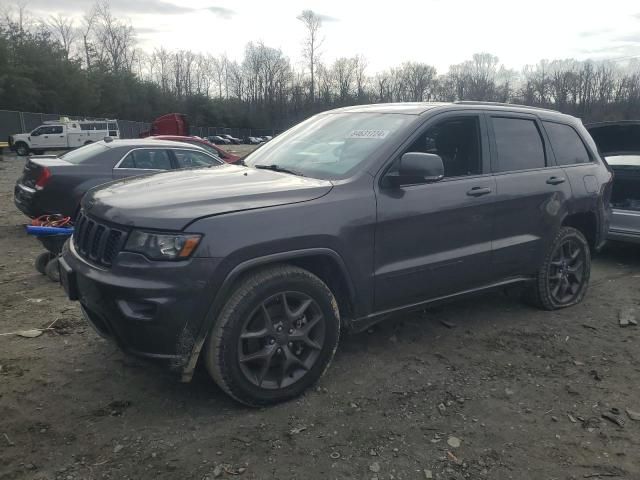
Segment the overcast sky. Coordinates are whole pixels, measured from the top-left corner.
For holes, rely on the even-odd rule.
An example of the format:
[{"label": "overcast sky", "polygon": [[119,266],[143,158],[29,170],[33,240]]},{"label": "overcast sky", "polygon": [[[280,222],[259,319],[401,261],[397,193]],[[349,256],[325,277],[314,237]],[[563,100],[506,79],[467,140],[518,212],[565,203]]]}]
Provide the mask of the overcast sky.
[{"label": "overcast sky", "polygon": [[[397,0],[384,2],[355,0],[182,0],[111,0],[112,11],[129,19],[137,31],[140,45],[146,51],[161,46],[171,49],[186,49],[241,58],[246,42],[263,40],[265,44],[282,49],[296,66],[301,63],[301,42],[304,36],[303,25],[295,18],[304,9],[312,9],[323,17],[321,59],[328,63],[338,57],[362,54],[367,58],[370,73],[410,60],[432,63],[442,74],[449,64],[462,62],[476,52],[486,51],[496,55],[509,67],[518,68],[545,58],[615,58],[640,57],[640,0],[538,0],[534,1],[470,0]],[[27,0],[27,8],[36,16],[58,13],[80,17],[90,4],[90,0]]]}]

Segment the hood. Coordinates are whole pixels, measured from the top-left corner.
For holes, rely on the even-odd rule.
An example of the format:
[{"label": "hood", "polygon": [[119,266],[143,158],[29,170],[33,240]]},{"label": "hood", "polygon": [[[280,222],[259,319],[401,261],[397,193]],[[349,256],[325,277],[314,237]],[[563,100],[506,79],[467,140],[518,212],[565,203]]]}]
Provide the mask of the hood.
[{"label": "hood", "polygon": [[634,121],[607,122],[585,125],[597,145],[601,153],[604,157],[622,155],[640,155],[640,120]]},{"label": "hood", "polygon": [[11,136],[15,143],[16,140],[27,140],[30,135],[30,133],[18,133],[20,134],[15,134],[11,135]]},{"label": "hood", "polygon": [[232,212],[303,202],[321,197],[331,191],[332,185],[329,181],[304,178],[289,174],[226,164],[210,168],[196,169],[160,173],[143,177],[130,178],[108,184],[90,191],[81,202],[84,210],[91,215],[117,224],[145,228],[173,230],[181,230],[195,219]]}]

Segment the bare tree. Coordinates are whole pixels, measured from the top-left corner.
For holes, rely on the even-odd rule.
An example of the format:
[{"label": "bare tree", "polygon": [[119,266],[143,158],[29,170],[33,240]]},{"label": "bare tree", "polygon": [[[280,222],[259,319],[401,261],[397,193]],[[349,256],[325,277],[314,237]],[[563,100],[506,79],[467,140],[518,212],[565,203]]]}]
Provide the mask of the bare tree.
[{"label": "bare tree", "polygon": [[304,42],[303,53],[308,62],[310,73],[310,95],[311,103],[315,103],[315,86],[316,84],[315,71],[318,60],[318,50],[322,43],[319,32],[322,25],[322,20],[316,13],[311,10],[304,10],[297,18],[303,23],[307,33],[307,37]]},{"label": "bare tree", "polygon": [[120,20],[111,13],[110,6],[107,0],[103,0],[96,4],[96,25],[94,31],[96,38],[96,42],[98,46],[99,58],[113,72],[131,71],[135,57],[135,32],[133,28],[130,24]]},{"label": "bare tree", "polygon": [[65,53],[67,59],[69,59],[71,55],[71,50],[77,37],[77,31],[74,25],[74,21],[72,17],[68,17],[60,14],[50,16],[49,20],[46,24],[47,28],[62,47]]},{"label": "bare tree", "polygon": [[92,66],[92,60],[94,51],[94,47],[92,41],[92,37],[97,19],[97,9],[95,4],[83,17],[81,34],[83,43],[84,56],[84,60],[87,70],[90,70]]}]

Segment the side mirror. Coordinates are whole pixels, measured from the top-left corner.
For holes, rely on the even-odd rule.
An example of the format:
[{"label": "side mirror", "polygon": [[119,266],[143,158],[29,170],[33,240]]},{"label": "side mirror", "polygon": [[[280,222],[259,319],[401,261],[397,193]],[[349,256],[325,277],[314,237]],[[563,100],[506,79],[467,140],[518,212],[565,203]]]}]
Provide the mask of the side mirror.
[{"label": "side mirror", "polygon": [[440,155],[418,152],[407,152],[400,159],[397,175],[390,175],[386,177],[388,182],[392,186],[398,187],[402,185],[437,182],[444,177],[444,166]]},{"label": "side mirror", "polygon": [[40,133],[37,131],[35,131],[31,133],[30,136],[37,137],[35,136],[40,136]]}]

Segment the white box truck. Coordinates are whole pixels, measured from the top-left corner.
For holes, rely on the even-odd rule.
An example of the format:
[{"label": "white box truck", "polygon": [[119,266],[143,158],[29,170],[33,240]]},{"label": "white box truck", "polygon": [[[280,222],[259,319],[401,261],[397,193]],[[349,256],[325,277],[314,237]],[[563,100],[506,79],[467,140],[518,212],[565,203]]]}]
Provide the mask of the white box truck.
[{"label": "white box truck", "polygon": [[36,128],[29,133],[16,134],[9,137],[9,147],[21,156],[25,156],[32,152],[36,154],[54,150],[68,150],[102,140],[106,137],[120,138],[120,134],[117,121],[108,119],[92,120],[71,120],[65,116],[58,121],[47,121],[42,125]]}]

